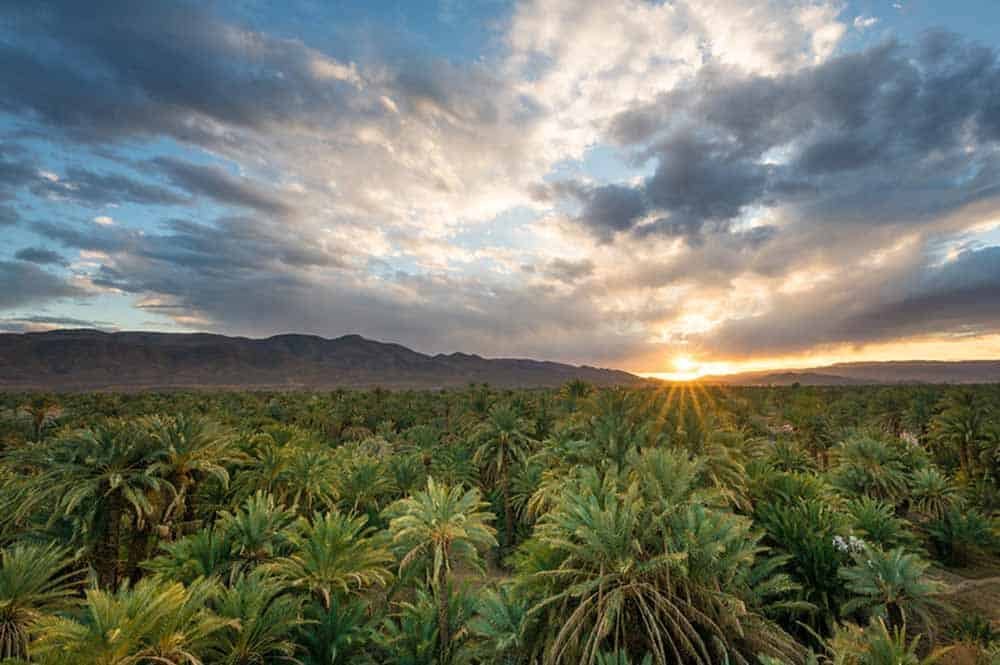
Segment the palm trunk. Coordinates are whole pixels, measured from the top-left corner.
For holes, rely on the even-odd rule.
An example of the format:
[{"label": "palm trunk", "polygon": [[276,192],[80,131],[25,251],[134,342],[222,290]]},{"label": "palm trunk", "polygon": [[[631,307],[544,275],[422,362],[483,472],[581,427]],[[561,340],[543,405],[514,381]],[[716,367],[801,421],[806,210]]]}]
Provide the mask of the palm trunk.
[{"label": "palm trunk", "polygon": [[900,606],[896,603],[889,603],[887,607],[887,618],[890,629],[893,629],[901,627],[905,625],[904,615]]},{"label": "palm trunk", "polygon": [[129,545],[128,557],[126,567],[126,574],[133,585],[138,582],[142,575],[140,564],[145,560],[148,555],[150,547],[151,533],[148,525],[141,528],[137,527],[133,532]]},{"label": "palm trunk", "polygon": [[97,542],[94,549],[94,565],[97,573],[100,586],[104,589],[113,590],[117,588],[118,580],[119,556],[121,521],[123,509],[123,498],[116,492],[110,496],[105,511],[105,520],[101,527]]},{"label": "palm trunk", "polygon": [[447,662],[447,655],[450,644],[449,607],[448,591],[446,587],[441,587],[438,593],[438,622],[440,661],[443,664]]},{"label": "palm trunk", "polygon": [[504,465],[501,476],[501,484],[502,498],[504,506],[505,520],[504,548],[505,552],[509,552],[512,546],[514,538],[514,519],[510,496],[509,481],[509,469],[507,465]]},{"label": "palm trunk", "polygon": [[[447,662],[447,656],[450,645],[449,598],[449,592],[447,576],[445,570],[441,569],[438,574],[434,584],[436,588],[438,609],[438,629],[439,651],[440,664],[445,665]],[[446,562],[447,560],[448,552],[446,548],[444,555]]]}]

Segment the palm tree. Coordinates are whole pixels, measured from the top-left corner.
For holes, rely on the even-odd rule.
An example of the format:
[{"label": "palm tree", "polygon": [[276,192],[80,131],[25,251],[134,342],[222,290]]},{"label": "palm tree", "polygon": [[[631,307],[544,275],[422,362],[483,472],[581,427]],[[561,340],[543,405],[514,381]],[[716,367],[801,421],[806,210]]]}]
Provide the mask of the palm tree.
[{"label": "palm tree", "polygon": [[73,561],[66,549],[55,545],[16,544],[0,550],[0,661],[9,658],[27,659],[30,634],[36,623],[47,614],[73,606],[76,587],[79,583],[79,574],[71,568]]},{"label": "palm tree", "polygon": [[195,516],[192,489],[196,483],[206,478],[215,478],[225,487],[230,482],[227,466],[246,459],[237,449],[235,439],[231,433],[207,418],[182,414],[171,418],[157,417],[149,419],[146,424],[151,437],[159,449],[157,461],[151,466],[150,472],[166,479],[172,492],[171,500],[164,507],[161,523],[168,527],[181,518],[189,524]]},{"label": "palm tree", "polygon": [[[134,528],[153,518],[155,511],[155,497],[166,490],[167,483],[149,470],[156,461],[156,450],[144,432],[133,423],[125,421],[110,421],[102,425],[70,434],[44,446],[27,450],[21,459],[42,472],[31,481],[39,497],[54,496],[57,506],[51,517],[76,516],[82,519],[92,547],[92,561],[102,588],[113,589],[117,587],[119,576],[119,560],[123,523],[130,522]],[[29,510],[34,506],[29,502],[24,509]]]},{"label": "palm tree", "polygon": [[286,461],[277,483],[277,495],[301,514],[310,514],[317,510],[330,508],[335,504],[337,497],[336,483],[338,474],[336,459],[329,451],[322,449],[290,447],[283,450]]},{"label": "palm tree", "polygon": [[217,577],[225,580],[233,570],[236,562],[234,543],[228,534],[216,527],[208,527],[172,542],[161,543],[162,554],[144,563],[143,567],[147,570],[183,584],[189,584],[201,577]]},{"label": "palm tree", "polygon": [[911,505],[916,511],[926,517],[933,519],[939,518],[953,505],[959,500],[958,491],[951,479],[936,467],[930,466],[922,469],[915,470],[911,476],[909,497]]},{"label": "palm tree", "polygon": [[863,551],[854,554],[854,566],[839,569],[839,575],[845,582],[847,589],[856,596],[843,605],[842,613],[849,614],[862,610],[879,619],[886,621],[890,628],[901,628],[915,615],[926,629],[932,627],[934,622],[929,609],[943,606],[932,596],[941,590],[940,585],[925,579],[925,573],[930,564],[899,547],[887,552],[867,546]]},{"label": "palm tree", "polygon": [[272,568],[278,576],[288,580],[293,586],[307,589],[319,598],[324,610],[330,611],[333,597],[338,593],[347,595],[375,584],[385,586],[391,577],[388,567],[393,558],[388,551],[375,544],[371,538],[372,530],[366,527],[367,517],[350,517],[335,511],[324,514],[315,513],[311,521],[301,518],[288,539],[294,553],[276,561]]},{"label": "palm tree", "polygon": [[[838,665],[933,665],[951,648],[938,649],[925,656],[921,655],[920,634],[908,641],[906,627],[902,626],[890,630],[880,618],[872,621],[865,630],[854,624],[838,626],[833,636],[824,643],[825,650],[829,653],[829,657],[823,661]],[[770,665],[771,661],[764,661],[765,665]]]},{"label": "palm tree", "polygon": [[248,574],[240,575],[232,586],[222,589],[213,605],[218,615],[231,622],[218,636],[211,649],[215,657],[212,662],[221,665],[251,665],[288,663],[293,664],[298,663],[294,657],[297,647],[293,637],[301,623],[301,599],[285,593],[285,584],[260,569]]},{"label": "palm tree", "polygon": [[235,629],[235,622],[216,616],[206,605],[217,592],[215,582],[200,579],[186,588],[179,583],[153,578],[144,578],[133,589],[122,589],[115,593],[94,589],[88,590],[81,614],[71,616],[47,616],[39,622],[38,637],[32,647],[47,665],[69,665],[84,662],[94,665],[132,665],[138,663],[160,663],[164,665],[201,665],[203,657],[216,645],[215,639],[224,628]]},{"label": "palm tree", "polygon": [[510,585],[494,590],[489,589],[482,593],[479,599],[476,614],[468,623],[469,630],[477,639],[482,661],[508,665],[515,665],[529,662],[532,651],[528,633],[533,618],[529,613],[530,605],[527,599],[515,593]]},{"label": "palm tree", "polygon": [[581,379],[572,379],[563,385],[559,392],[560,397],[564,403],[567,411],[572,412],[576,411],[580,403],[590,395],[594,389],[592,385]]},{"label": "palm tree", "polygon": [[438,643],[442,659],[446,659],[450,640],[448,598],[450,591],[450,576],[455,564],[463,563],[481,571],[480,549],[497,546],[495,531],[489,524],[495,516],[483,510],[486,506],[476,489],[465,491],[460,487],[450,487],[436,483],[433,478],[428,478],[426,489],[391,505],[386,509],[392,541],[392,547],[398,556],[400,576],[416,564],[426,565],[430,585],[438,604]]},{"label": "palm tree", "polygon": [[986,422],[987,410],[973,391],[962,391],[948,398],[945,404],[945,408],[931,423],[931,438],[938,446],[946,449],[950,448],[958,455],[960,468],[967,477],[973,473],[980,446],[985,442],[987,437]]},{"label": "palm tree", "polygon": [[888,500],[895,504],[906,492],[908,479],[905,466],[897,449],[891,444],[883,440],[860,435],[839,445],[836,451],[836,465],[833,471],[834,483],[848,492],[859,495],[865,494],[874,498]]},{"label": "palm tree", "polygon": [[296,518],[294,512],[278,504],[272,496],[259,491],[246,500],[242,506],[234,512],[224,511],[220,516],[218,527],[232,543],[233,554],[248,566],[252,566],[269,561],[286,553],[289,548],[290,529]]},{"label": "palm tree", "polygon": [[514,529],[514,517],[511,499],[510,476],[512,466],[525,459],[533,442],[531,435],[534,426],[509,404],[499,403],[491,407],[485,421],[474,431],[473,438],[478,445],[473,459],[500,488],[504,511],[504,548],[509,549],[513,543]]},{"label": "palm tree", "polygon": [[756,539],[750,537],[749,520],[703,506],[682,490],[677,495],[681,503],[646,501],[657,493],[655,487],[670,486],[664,478],[647,488],[641,487],[645,473],[632,481],[608,474],[602,480],[594,471],[581,475],[581,481],[566,487],[558,504],[541,518],[533,537],[518,556],[519,583],[525,593],[537,594],[540,599],[531,612],[547,612],[543,619],[554,631],[543,662],[595,664],[604,648],[623,649],[634,654],[650,654],[654,663],[687,662],[703,665],[720,662],[748,663],[746,656],[766,652],[799,661],[802,652],[783,631],[749,609],[737,595],[757,552]]},{"label": "palm tree", "polygon": [[41,441],[46,430],[52,427],[63,414],[63,409],[58,403],[47,398],[42,397],[30,401],[19,408],[20,413],[30,424],[32,441],[37,442]]},{"label": "palm tree", "polygon": [[334,596],[330,608],[323,608],[319,603],[311,603],[306,606],[304,613],[305,622],[300,626],[296,639],[302,651],[302,665],[349,665],[363,661],[363,651],[370,640],[373,628],[366,604],[358,598],[339,600]]}]

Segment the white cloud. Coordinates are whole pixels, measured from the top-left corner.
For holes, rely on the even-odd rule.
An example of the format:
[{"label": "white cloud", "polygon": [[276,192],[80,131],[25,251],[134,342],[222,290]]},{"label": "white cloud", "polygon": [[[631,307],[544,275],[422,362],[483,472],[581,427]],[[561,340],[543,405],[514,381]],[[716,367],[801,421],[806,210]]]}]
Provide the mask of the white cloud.
[{"label": "white cloud", "polygon": [[865,30],[874,27],[879,21],[878,17],[859,15],[854,18],[853,24],[856,29],[861,30]]}]

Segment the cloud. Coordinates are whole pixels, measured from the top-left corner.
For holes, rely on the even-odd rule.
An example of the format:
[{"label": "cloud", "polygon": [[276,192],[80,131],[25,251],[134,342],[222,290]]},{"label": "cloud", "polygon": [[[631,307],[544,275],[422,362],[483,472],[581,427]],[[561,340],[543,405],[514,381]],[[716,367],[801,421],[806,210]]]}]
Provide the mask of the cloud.
[{"label": "cloud", "polygon": [[139,181],[124,175],[109,173],[98,173],[78,167],[68,167],[64,176],[55,179],[38,174],[31,189],[39,196],[68,200],[83,205],[94,207],[123,202],[148,205],[177,205],[186,203],[186,198],[166,188]]},{"label": "cloud", "polygon": [[172,184],[193,194],[206,196],[220,203],[229,204],[252,209],[269,214],[288,214],[292,208],[280,200],[275,194],[259,183],[254,183],[247,179],[231,175],[218,166],[196,164],[173,158],[161,157],[153,160],[152,164],[166,175]]},{"label": "cloud", "polygon": [[751,356],[756,354],[773,355],[801,352],[821,346],[883,342],[901,338],[927,336],[973,336],[995,332],[1000,326],[1000,246],[962,252],[954,261],[938,266],[932,265],[918,253],[903,253],[894,265],[881,266],[879,287],[867,284],[864,278],[843,274],[819,288],[777,297],[765,313],[733,320],[691,340],[722,355]]},{"label": "cloud", "polygon": [[[941,246],[991,220],[1000,189],[1000,79],[996,52],[939,32],[911,44],[889,41],[852,53],[837,48],[854,18],[840,15],[840,3],[805,0],[679,0],[675,2],[555,0],[519,2],[505,22],[499,50],[476,61],[345,41],[334,56],[303,40],[250,27],[225,5],[104,2],[93,5],[43,0],[4,9],[19,32],[0,41],[0,108],[25,127],[24,149],[0,145],[0,193],[45,246],[21,250],[81,252],[72,283],[132,301],[183,326],[243,334],[270,334],[291,329],[328,335],[357,332],[435,351],[469,350],[492,355],[536,355],[576,361],[617,362],[654,354],[678,340],[733,354],[891,336],[878,317],[897,323],[899,334],[955,334],[964,315],[977,332],[994,324],[971,309],[978,286],[964,285],[935,261]],[[955,274],[977,273],[990,254],[955,258]],[[942,320],[914,315],[924,302],[938,302]],[[62,278],[38,268],[35,283]],[[85,161],[98,153],[113,170]],[[87,223],[96,216],[116,219],[113,225]]]},{"label": "cloud", "polygon": [[29,247],[18,250],[15,254],[16,259],[42,265],[67,265],[66,259],[59,253],[45,248],[35,247]]},{"label": "cloud", "polygon": [[853,23],[854,27],[859,30],[865,30],[873,27],[878,24],[879,20],[877,17],[871,16],[859,15],[854,18]]},{"label": "cloud", "polygon": [[12,207],[0,205],[0,226],[11,226],[18,223],[20,219],[20,215],[16,209]]},{"label": "cloud", "polygon": [[312,114],[335,112],[343,100],[342,88],[351,88],[357,81],[323,75],[338,68],[335,62],[297,42],[272,38],[240,28],[189,3],[147,4],[139,11],[127,0],[110,0],[85,9],[71,0],[42,0],[29,6],[7,7],[18,27],[18,34],[0,48],[0,108],[14,112],[32,112],[49,124],[83,140],[119,140],[131,135],[166,135],[199,142],[227,141],[219,124],[258,129],[272,123]]},{"label": "cloud", "polygon": [[579,221],[602,237],[625,231],[691,235],[708,225],[723,231],[754,208],[785,206],[816,222],[919,223],[921,217],[937,219],[955,209],[998,194],[996,112],[993,92],[1000,84],[1000,64],[994,51],[965,43],[951,36],[931,32],[913,49],[891,42],[780,75],[757,76],[732,68],[710,66],[655,101],[620,113],[610,125],[610,133],[621,145],[633,148],[636,162],[655,161],[655,172],[639,184],[628,188],[616,185],[586,189]]},{"label": "cloud", "polygon": [[43,303],[69,297],[81,297],[87,295],[84,291],[67,283],[57,276],[30,263],[18,261],[0,261],[0,310],[28,306],[36,306]]},{"label": "cloud", "polygon": [[71,317],[49,316],[31,316],[20,318],[0,318],[0,331],[11,333],[24,333],[67,328],[79,328],[113,330],[118,328],[109,322],[98,322]]},{"label": "cloud", "polygon": [[555,258],[550,261],[544,266],[543,274],[551,279],[561,282],[573,283],[592,275],[595,269],[594,262],[589,259],[571,260],[560,258]]}]

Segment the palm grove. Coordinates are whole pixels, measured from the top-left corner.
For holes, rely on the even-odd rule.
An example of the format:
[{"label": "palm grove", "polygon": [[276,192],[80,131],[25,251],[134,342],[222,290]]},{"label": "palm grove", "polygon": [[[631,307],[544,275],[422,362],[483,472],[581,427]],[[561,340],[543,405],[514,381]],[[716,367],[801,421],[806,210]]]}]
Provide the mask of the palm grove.
[{"label": "palm grove", "polygon": [[597,389],[575,380],[558,390],[350,391],[310,394],[221,393],[1,395],[0,663],[119,665],[423,663],[750,664],[902,664],[933,660],[944,643],[966,640],[986,659],[998,649],[987,618],[956,614],[932,571],[995,564],[1000,503],[1000,387]]}]

